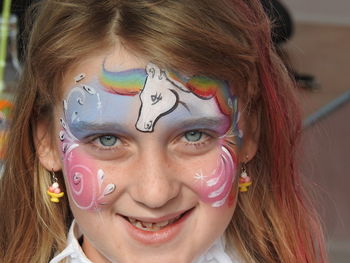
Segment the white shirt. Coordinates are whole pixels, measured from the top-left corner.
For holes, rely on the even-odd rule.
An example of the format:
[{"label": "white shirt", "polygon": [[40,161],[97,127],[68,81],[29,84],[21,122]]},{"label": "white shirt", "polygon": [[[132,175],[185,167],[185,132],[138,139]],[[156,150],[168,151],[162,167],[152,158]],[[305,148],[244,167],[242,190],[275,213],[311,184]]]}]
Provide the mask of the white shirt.
[{"label": "white shirt", "polygon": [[[88,259],[84,253],[78,241],[78,239],[82,236],[76,223],[73,221],[68,234],[67,247],[60,253],[53,258],[49,263],[58,263],[65,259],[67,263],[94,263]],[[193,263],[242,263],[243,261],[237,259],[231,259],[228,255],[224,250],[224,245],[222,239],[219,239],[202,255]]]}]

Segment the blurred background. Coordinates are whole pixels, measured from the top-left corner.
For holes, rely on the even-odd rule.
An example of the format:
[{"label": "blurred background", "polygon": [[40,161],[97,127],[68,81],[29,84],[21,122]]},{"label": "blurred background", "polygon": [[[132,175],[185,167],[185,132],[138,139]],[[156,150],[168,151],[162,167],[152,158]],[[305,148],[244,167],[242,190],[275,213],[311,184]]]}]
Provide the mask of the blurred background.
[{"label": "blurred background", "polygon": [[[350,257],[350,81],[350,0],[261,0],[266,11],[273,22],[272,37],[278,51],[288,66],[291,75],[295,78],[298,88],[298,93],[304,121],[304,130],[301,147],[299,154],[300,169],[307,187],[312,195],[325,227],[327,246],[331,263],[350,263]],[[0,20],[1,27],[0,60],[0,160],[2,154],[1,149],[2,141],[10,120],[11,100],[21,70],[20,63],[22,59],[23,47],[26,39],[23,33],[24,26],[23,17],[25,11],[31,2],[36,2],[29,0],[2,0],[0,4],[3,8]]]},{"label": "blurred background", "polygon": [[331,263],[350,263],[350,257],[350,0],[345,0],[280,0],[290,12],[294,23],[294,32],[289,41],[285,42],[283,47],[286,51],[293,69],[300,74],[309,74],[314,78],[310,88],[299,88],[299,94],[304,120],[304,131],[300,154],[301,170],[309,189],[317,192],[314,198],[326,230],[326,239]]}]

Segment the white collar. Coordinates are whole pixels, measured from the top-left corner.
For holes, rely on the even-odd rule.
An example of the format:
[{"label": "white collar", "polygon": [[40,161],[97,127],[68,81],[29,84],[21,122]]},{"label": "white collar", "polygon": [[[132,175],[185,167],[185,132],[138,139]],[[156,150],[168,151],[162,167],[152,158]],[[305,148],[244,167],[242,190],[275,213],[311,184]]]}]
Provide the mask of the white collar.
[{"label": "white collar", "polygon": [[58,263],[65,259],[67,263],[92,263],[86,256],[83,251],[78,241],[78,240],[82,235],[75,221],[74,219],[70,227],[67,240],[67,247],[61,252],[52,259],[49,263]]},{"label": "white collar", "polygon": [[[67,263],[92,263],[86,256],[83,251],[78,241],[78,239],[82,236],[76,223],[74,219],[68,233],[67,246],[64,250],[53,258],[49,263],[58,263],[65,259]],[[228,255],[224,250],[224,243],[221,237],[220,239],[215,242],[207,251],[207,252],[202,255],[196,260],[192,263],[238,263],[243,262],[236,259],[231,259]]]}]

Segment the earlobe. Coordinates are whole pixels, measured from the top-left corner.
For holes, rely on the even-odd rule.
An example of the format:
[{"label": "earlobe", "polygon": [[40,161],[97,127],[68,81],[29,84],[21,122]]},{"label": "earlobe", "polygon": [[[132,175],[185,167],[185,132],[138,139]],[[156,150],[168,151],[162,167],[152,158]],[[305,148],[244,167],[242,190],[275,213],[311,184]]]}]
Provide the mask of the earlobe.
[{"label": "earlobe", "polygon": [[249,116],[244,116],[240,121],[240,127],[242,127],[244,136],[243,137],[243,143],[241,149],[240,148],[239,161],[242,163],[247,163],[251,160],[253,159],[256,154],[258,148],[258,144],[260,135],[260,123],[258,114],[249,114]]},{"label": "earlobe", "polygon": [[56,145],[53,136],[50,131],[49,127],[50,127],[47,121],[39,121],[35,129],[35,134],[34,139],[36,151],[39,159],[42,166],[49,171],[59,171],[62,167],[57,151],[55,147]]},{"label": "earlobe", "polygon": [[243,141],[243,145],[240,151],[239,157],[239,161],[242,163],[247,163],[253,159],[256,154],[258,147],[258,143],[253,138],[249,138],[245,137]]}]

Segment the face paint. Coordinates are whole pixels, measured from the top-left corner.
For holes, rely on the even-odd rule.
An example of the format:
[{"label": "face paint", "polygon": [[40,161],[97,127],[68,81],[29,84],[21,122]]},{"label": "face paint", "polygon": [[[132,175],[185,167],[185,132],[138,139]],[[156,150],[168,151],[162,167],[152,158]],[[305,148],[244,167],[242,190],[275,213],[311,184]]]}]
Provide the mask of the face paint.
[{"label": "face paint", "polygon": [[232,102],[227,83],[225,82],[202,76],[196,76],[187,78],[173,71],[166,71],[162,70],[156,65],[149,63],[146,67],[146,72],[141,69],[136,69],[119,72],[108,72],[103,65],[102,75],[101,73],[100,81],[108,91],[122,95],[134,95],[139,94],[141,105],[136,125],[137,130],[145,132],[152,132],[157,121],[161,117],[170,113],[176,109],[179,104],[186,108],[190,112],[189,104],[202,104],[206,101],[206,105],[214,104],[219,106],[221,112],[225,115],[230,115],[232,112]]},{"label": "face paint", "polygon": [[224,81],[219,80],[210,78],[205,76],[201,76],[185,77],[178,73],[173,71],[167,71],[167,75],[169,80],[177,86],[180,86],[182,90],[186,90],[192,93],[198,97],[205,100],[213,98],[216,100],[221,112],[225,115],[230,115],[232,112],[232,107],[231,96],[229,91],[228,84]]},{"label": "face paint", "polygon": [[79,148],[77,148],[69,153],[68,161],[67,165],[69,168],[67,171],[67,175],[70,175],[67,177],[71,190],[71,194],[76,205],[81,209],[98,209],[100,206],[105,204],[105,198],[114,191],[116,187],[115,184],[108,184],[104,186],[103,185],[105,177],[105,172],[101,169],[97,169],[92,165],[85,165],[92,161],[84,158],[84,153],[81,153]]},{"label": "face paint", "polygon": [[[71,193],[72,198],[76,206],[82,209],[90,209],[94,210],[105,204],[105,197],[112,193],[116,188],[115,184],[108,184],[104,186],[105,175],[103,169],[98,169],[93,165],[91,159],[87,158],[85,153],[79,148],[79,144],[69,143],[69,141],[72,141],[69,135],[69,130],[61,130],[61,134],[65,136],[62,138],[63,144],[67,143],[64,154],[65,173]],[[89,165],[85,164],[89,163]]]},{"label": "face paint", "polygon": [[161,117],[170,113],[176,109],[180,103],[183,106],[191,113],[191,108],[187,105],[196,104],[201,104],[205,107],[217,106],[217,100],[220,107],[221,112],[226,115],[233,111],[227,107],[227,103],[223,100],[229,98],[222,93],[228,90],[226,85],[222,82],[203,77],[195,77],[191,78],[187,81],[178,77],[181,75],[168,71],[160,70],[156,65],[149,63],[146,68],[148,76],[145,84],[140,94],[141,106],[136,126],[138,130],[146,132],[152,132],[157,121]]},{"label": "face paint", "polygon": [[77,83],[82,80],[86,77],[86,74],[85,73],[81,73],[75,77],[74,78],[75,83]]},{"label": "face paint", "polygon": [[[64,100],[64,107],[65,119],[61,118],[60,121],[62,128],[59,134],[59,136],[62,146],[63,159],[64,159],[65,174],[70,190],[72,198],[76,206],[85,210],[95,210],[105,203],[105,197],[113,193],[116,187],[115,184],[110,183],[104,186],[105,175],[103,170],[96,168],[93,164],[93,162],[80,147],[80,141],[71,131],[70,126],[74,128],[74,123],[79,123],[79,112],[74,110],[75,108],[71,111],[72,100],[74,100],[76,104],[81,106],[90,101],[86,96],[93,96],[97,98],[96,103],[96,108],[99,109],[101,105],[101,102],[98,95],[94,89],[86,85],[82,85],[79,87],[73,88],[68,97],[68,101]],[[86,75],[81,74],[75,78],[75,80]],[[66,120],[68,120],[70,125],[67,125]],[[70,112],[70,116],[66,115]]]},{"label": "face paint", "polygon": [[88,83],[80,84],[81,80],[85,78],[85,74],[81,74],[75,78],[76,85],[70,91],[63,103],[64,109],[64,116],[61,120],[62,129],[60,133],[65,170],[65,174],[74,203],[81,209],[96,209],[106,203],[106,198],[115,191],[116,187],[115,183],[106,183],[104,168],[97,164],[96,159],[102,158],[85,152],[81,145],[85,145],[86,139],[97,135],[120,134],[131,130],[145,132],[154,132],[155,124],[159,123],[159,130],[169,130],[183,126],[185,131],[214,129],[212,123],[221,123],[215,128],[217,134],[221,134],[223,140],[220,151],[220,159],[216,168],[207,175],[197,173],[196,178],[205,182],[204,186],[195,188],[203,202],[209,203],[214,207],[221,207],[228,198],[235,176],[234,172],[236,168],[235,159],[226,148],[226,140],[232,142],[232,137],[239,137],[238,121],[237,98],[230,94],[230,90],[225,82],[205,77],[195,77],[187,78],[177,73],[161,70],[156,65],[149,63],[145,69],[135,69],[118,72],[108,72],[103,65],[101,75]]},{"label": "face paint", "polygon": [[214,207],[220,207],[224,205],[229,196],[235,177],[236,165],[230,152],[223,146],[221,146],[220,160],[216,168],[208,175],[203,175],[202,171],[195,175],[195,179],[201,181],[198,191],[200,197],[204,202],[209,203]]},{"label": "face paint", "polygon": [[105,69],[105,65],[103,63],[103,67],[101,75],[99,79],[101,83],[109,92],[114,93],[121,95],[133,96],[139,93],[143,86],[146,78],[146,73],[144,69],[136,69],[128,70],[120,72],[110,72]]}]

